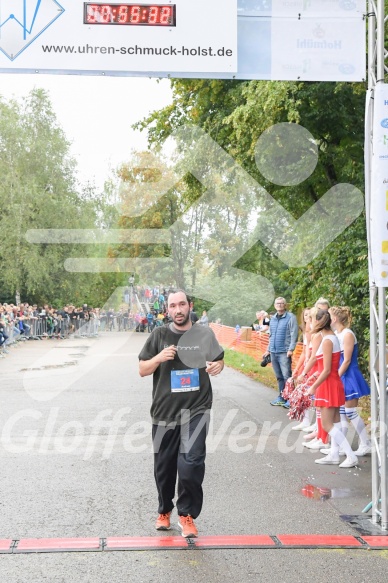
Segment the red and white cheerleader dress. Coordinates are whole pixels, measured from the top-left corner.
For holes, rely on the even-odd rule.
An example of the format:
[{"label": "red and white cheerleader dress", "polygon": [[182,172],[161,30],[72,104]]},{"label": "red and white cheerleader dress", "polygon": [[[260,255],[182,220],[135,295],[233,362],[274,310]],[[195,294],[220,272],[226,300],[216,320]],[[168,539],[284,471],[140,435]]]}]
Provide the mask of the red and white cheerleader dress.
[{"label": "red and white cheerleader dress", "polygon": [[319,376],[324,369],[323,360],[323,346],[324,342],[332,342],[333,346],[331,369],[329,376],[325,379],[317,389],[315,395],[315,407],[334,407],[338,408],[345,404],[345,394],[343,384],[338,374],[339,361],[341,354],[340,345],[338,339],[333,333],[329,335],[323,336],[321,344],[316,354],[317,360],[317,365]]}]

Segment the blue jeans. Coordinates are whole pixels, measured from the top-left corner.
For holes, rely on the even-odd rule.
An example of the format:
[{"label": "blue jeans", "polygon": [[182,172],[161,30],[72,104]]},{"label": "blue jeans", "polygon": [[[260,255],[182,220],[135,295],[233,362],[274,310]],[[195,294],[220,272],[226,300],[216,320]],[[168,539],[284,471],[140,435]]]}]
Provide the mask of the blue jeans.
[{"label": "blue jeans", "polygon": [[273,369],[277,379],[279,394],[279,396],[282,396],[282,392],[284,388],[286,380],[292,376],[291,364],[292,360],[291,357],[287,357],[287,353],[285,352],[279,353],[271,352],[271,361]]}]

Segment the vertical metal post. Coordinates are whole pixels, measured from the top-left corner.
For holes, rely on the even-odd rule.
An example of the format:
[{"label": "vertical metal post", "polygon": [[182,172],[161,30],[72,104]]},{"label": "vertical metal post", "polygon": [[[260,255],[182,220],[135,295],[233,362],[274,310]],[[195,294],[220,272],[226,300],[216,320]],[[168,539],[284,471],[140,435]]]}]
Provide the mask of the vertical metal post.
[{"label": "vertical metal post", "polygon": [[368,89],[371,90],[373,89],[376,83],[375,70],[376,48],[376,14],[374,10],[374,4],[371,0],[368,3]]},{"label": "vertical metal post", "polygon": [[[386,326],[387,310],[386,287],[377,287],[372,280],[370,292],[370,344],[371,399],[372,435],[372,522],[380,525],[382,530],[388,530],[388,506],[387,421],[387,392],[386,385],[387,381],[386,354],[387,349]],[[377,83],[384,83],[385,73],[385,49],[384,42],[385,20],[385,0],[369,0],[368,5],[368,92],[366,113],[367,117],[366,130],[366,164],[365,173],[366,207],[369,252],[371,251],[369,234],[371,228],[370,201],[374,194],[371,190],[372,163],[373,149],[373,106],[374,90]],[[371,280],[374,274],[370,260]]]},{"label": "vertical metal post", "polygon": [[[371,469],[372,487],[372,521],[375,525],[380,522],[380,513],[378,508],[380,489],[380,482],[378,452],[379,444],[379,404],[378,364],[379,360],[378,339],[377,287],[373,284],[370,289],[370,376],[371,398],[371,429],[372,451]],[[373,111],[373,91],[376,84],[376,15],[374,2],[368,1],[368,91],[366,113],[365,186],[365,196],[368,242],[370,252],[370,213],[371,179]],[[369,253],[369,268],[371,272],[371,258]]]},{"label": "vertical metal post", "polygon": [[371,432],[372,452],[371,457],[372,499],[372,523],[377,524],[380,520],[380,513],[378,509],[380,493],[379,455],[378,457],[379,445],[379,389],[377,372],[377,368],[379,360],[379,354],[377,341],[378,325],[378,316],[376,308],[377,289],[374,285],[370,290],[370,367],[371,401]]},{"label": "vertical metal post", "polygon": [[384,33],[385,23],[385,0],[377,0],[377,12],[376,16],[377,18],[376,27],[377,39],[376,37],[377,47],[377,64],[376,62],[377,70],[377,77],[376,81],[379,82],[384,81],[385,61]]}]

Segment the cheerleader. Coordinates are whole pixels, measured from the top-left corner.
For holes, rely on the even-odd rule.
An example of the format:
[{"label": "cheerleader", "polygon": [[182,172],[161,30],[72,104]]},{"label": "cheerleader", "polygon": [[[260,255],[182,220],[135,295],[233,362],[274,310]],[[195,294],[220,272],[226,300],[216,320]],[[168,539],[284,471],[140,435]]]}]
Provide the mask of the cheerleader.
[{"label": "cheerleader", "polygon": [[[320,334],[311,334],[311,339],[309,353],[310,357],[304,367],[302,374],[298,378],[298,382],[305,383],[306,379],[311,385],[319,375],[317,365],[316,353],[321,343],[322,339]],[[312,430],[312,433],[304,438],[307,441],[303,444],[307,449],[319,450],[327,445],[328,441],[328,435],[322,426],[321,415],[320,409],[316,409],[316,421],[314,426],[303,429],[303,431]],[[310,334],[316,325],[316,317],[318,310],[315,306],[310,309]]]},{"label": "cheerleader", "polygon": [[353,452],[358,456],[364,456],[371,453],[371,443],[368,437],[365,425],[362,419],[357,412],[358,400],[363,396],[370,394],[370,389],[361,372],[358,365],[358,346],[356,337],[353,331],[349,328],[352,318],[349,308],[336,306],[329,310],[332,322],[332,327],[335,331],[340,344],[341,354],[338,373],[343,383],[345,391],[345,410],[344,408],[346,426],[341,428],[345,434],[348,428],[348,420],[352,423],[359,437],[360,442],[357,451]]},{"label": "cheerleader", "polygon": [[[357,465],[358,459],[341,430],[339,408],[345,401],[344,387],[338,373],[339,361],[341,353],[339,342],[331,329],[331,320],[330,313],[325,310],[318,310],[316,317],[316,324],[311,333],[321,337],[321,343],[316,353],[317,365],[319,376],[307,392],[315,397],[315,406],[320,409],[323,429],[331,436],[331,446],[330,453],[322,458],[315,460],[316,464],[335,464],[342,468],[349,468]],[[340,446],[346,455],[346,459],[340,464],[339,453]]]},{"label": "cheerleader", "polygon": [[[291,378],[295,380],[299,377],[303,368],[307,363],[309,359],[311,348],[311,331],[310,308],[305,308],[302,313],[301,325],[303,336],[303,348]],[[302,421],[297,425],[291,428],[296,431],[303,430],[310,426],[310,411],[308,408],[304,414]]]}]

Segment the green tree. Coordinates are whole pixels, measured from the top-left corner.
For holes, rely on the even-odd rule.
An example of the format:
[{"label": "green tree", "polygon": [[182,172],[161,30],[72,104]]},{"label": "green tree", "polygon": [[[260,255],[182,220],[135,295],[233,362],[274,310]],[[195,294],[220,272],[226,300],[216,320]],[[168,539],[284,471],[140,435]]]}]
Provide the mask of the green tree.
[{"label": "green tree", "polygon": [[21,298],[28,301],[44,302],[84,302],[88,296],[99,301],[102,295],[106,295],[105,286],[100,274],[93,275],[68,273],[64,268],[64,262],[67,257],[87,257],[90,253],[89,246],[72,244],[35,244],[27,242],[26,233],[32,229],[79,229],[96,228],[103,224],[109,214],[106,210],[111,207],[106,200],[99,200],[94,188],[87,186],[83,188],[76,182],[75,175],[76,164],[69,151],[69,143],[58,124],[47,95],[43,90],[35,89],[22,101],[0,99],[0,170],[2,178],[0,185],[0,231],[2,235],[2,249],[0,259],[1,278],[0,295],[5,299]]},{"label": "green tree", "polygon": [[[332,187],[341,183],[349,183],[363,190],[364,178],[363,148],[365,95],[366,88],[364,84],[251,81],[247,82],[204,80],[173,80],[173,104],[139,122],[136,127],[148,132],[150,147],[160,147],[160,143],[183,124],[199,125],[221,146],[297,220]],[[267,276],[275,287],[275,292],[290,298],[293,309],[309,305],[321,295],[327,295],[332,303],[347,304],[354,313],[361,344],[365,345],[368,311],[367,251],[365,217],[361,217],[352,224],[315,259],[303,267],[290,269],[259,241],[236,262],[235,267]],[[255,159],[257,141],[266,129],[278,123],[299,124],[311,133],[317,145],[319,160],[314,172],[300,184],[293,186],[281,186],[271,183],[260,172]],[[260,219],[260,229],[265,229],[276,250],[277,225],[272,216],[266,224],[265,217]],[[211,233],[218,233],[216,222],[209,217],[205,225]],[[320,233],[312,222],[311,237],[319,237]],[[215,254],[219,260],[221,247],[214,246]],[[249,223],[249,229],[253,230],[255,224]]]}]

